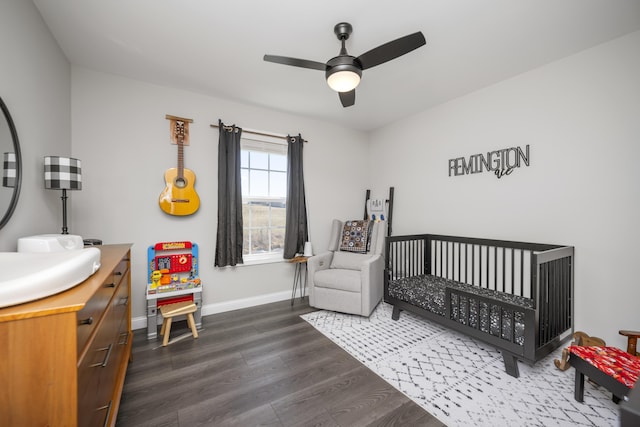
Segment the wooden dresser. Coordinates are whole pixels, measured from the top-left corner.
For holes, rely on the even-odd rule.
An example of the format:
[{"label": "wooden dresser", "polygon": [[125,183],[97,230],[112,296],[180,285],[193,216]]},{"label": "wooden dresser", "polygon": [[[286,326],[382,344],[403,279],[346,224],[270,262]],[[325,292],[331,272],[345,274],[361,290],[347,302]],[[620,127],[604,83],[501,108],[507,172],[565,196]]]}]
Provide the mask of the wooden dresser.
[{"label": "wooden dresser", "polygon": [[115,423],[126,372],[131,355],[132,339],[130,301],[130,244],[97,246],[101,251],[101,268],[81,284],[64,292],[40,300],[0,309],[0,426],[111,426]]}]

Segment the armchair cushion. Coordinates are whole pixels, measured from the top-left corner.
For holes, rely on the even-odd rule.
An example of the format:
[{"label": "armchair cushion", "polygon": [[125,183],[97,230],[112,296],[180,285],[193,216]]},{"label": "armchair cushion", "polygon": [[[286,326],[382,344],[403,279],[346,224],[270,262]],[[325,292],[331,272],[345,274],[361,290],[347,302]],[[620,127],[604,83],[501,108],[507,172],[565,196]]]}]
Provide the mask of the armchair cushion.
[{"label": "armchair cushion", "polygon": [[359,270],[328,269],[316,272],[314,279],[314,285],[319,288],[328,288],[333,290],[360,293],[362,288],[361,278],[361,274]]},{"label": "armchair cushion", "polygon": [[361,270],[363,262],[369,259],[375,255],[368,254],[364,254],[345,252],[335,252],[331,261],[330,268],[335,269]]}]

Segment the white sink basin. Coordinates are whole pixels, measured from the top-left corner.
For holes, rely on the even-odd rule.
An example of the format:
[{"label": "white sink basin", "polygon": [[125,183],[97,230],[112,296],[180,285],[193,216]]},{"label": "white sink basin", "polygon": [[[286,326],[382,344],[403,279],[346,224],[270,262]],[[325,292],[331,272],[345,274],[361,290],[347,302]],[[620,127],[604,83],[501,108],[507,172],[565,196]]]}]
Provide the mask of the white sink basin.
[{"label": "white sink basin", "polygon": [[100,266],[100,250],[92,246],[91,248],[53,252],[28,253],[24,252],[0,252],[0,307],[10,306],[46,297],[64,291],[77,285],[96,272]]}]

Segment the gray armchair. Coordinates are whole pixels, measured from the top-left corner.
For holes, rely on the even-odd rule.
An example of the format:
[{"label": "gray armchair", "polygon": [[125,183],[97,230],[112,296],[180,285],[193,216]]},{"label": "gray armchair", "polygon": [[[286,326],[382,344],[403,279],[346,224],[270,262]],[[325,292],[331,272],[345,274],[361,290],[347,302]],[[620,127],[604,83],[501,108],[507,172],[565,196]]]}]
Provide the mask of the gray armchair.
[{"label": "gray armchair", "polygon": [[383,293],[384,263],[384,249],[386,230],[386,221],[374,222],[369,237],[369,251],[365,253],[356,253],[340,250],[340,245],[344,222],[334,219],[332,226],[332,232],[328,251],[309,258],[307,263],[309,283],[309,302],[312,307],[351,314],[355,314],[368,317],[381,300]]}]

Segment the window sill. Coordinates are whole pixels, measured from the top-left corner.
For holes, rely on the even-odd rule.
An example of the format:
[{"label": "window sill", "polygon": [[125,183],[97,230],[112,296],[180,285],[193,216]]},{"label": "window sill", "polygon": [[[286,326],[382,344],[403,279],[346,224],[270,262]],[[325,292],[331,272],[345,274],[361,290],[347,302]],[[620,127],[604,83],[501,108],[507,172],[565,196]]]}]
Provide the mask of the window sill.
[{"label": "window sill", "polygon": [[238,264],[238,266],[247,266],[267,264],[279,263],[287,261],[280,255],[275,256],[243,256],[243,264]]}]

